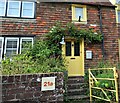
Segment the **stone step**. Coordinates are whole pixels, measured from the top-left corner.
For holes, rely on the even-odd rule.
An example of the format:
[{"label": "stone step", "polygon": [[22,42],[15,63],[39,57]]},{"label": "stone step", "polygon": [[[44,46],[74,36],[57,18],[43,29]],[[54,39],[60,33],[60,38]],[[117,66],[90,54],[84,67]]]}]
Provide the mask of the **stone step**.
[{"label": "stone step", "polygon": [[68,84],[80,83],[84,83],[84,78],[82,77],[68,77],[67,85]]},{"label": "stone step", "polygon": [[76,83],[72,84],[67,84],[67,88],[70,89],[71,89],[84,88],[86,88],[88,85],[88,83]]},{"label": "stone step", "polygon": [[85,100],[86,98],[87,102],[89,100],[89,96],[83,95],[76,95],[72,96],[68,96],[68,99],[71,100]]},{"label": "stone step", "polygon": [[68,90],[68,96],[70,96],[73,95],[71,96],[76,95],[86,95],[87,91],[87,87],[86,89],[72,89]]}]

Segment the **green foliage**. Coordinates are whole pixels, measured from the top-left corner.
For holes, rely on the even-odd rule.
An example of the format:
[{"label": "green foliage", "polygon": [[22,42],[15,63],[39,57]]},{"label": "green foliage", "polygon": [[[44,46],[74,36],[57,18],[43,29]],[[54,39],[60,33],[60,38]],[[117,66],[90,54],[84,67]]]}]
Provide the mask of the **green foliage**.
[{"label": "green foliage", "polygon": [[67,35],[76,39],[79,40],[83,38],[84,38],[85,42],[87,43],[91,43],[96,42],[94,43],[101,42],[103,38],[102,35],[103,34],[97,33],[93,33],[95,32],[91,29],[78,29],[77,26],[76,28],[74,24],[70,23],[69,22],[66,28],[66,35]]},{"label": "green foliage", "polygon": [[62,51],[61,52],[61,47],[60,42],[62,39],[62,38],[65,34],[65,29],[62,27],[61,26],[59,22],[57,23],[56,24],[56,25],[52,27],[46,36],[47,38],[46,42],[49,47],[50,50],[51,48],[51,52],[52,56],[60,56]]},{"label": "green foliage", "polygon": [[[92,68],[97,69],[99,70],[92,70],[92,74],[96,77],[94,78],[109,78],[113,79],[114,78],[114,74],[113,70],[101,70],[98,68],[112,68],[116,65],[111,64],[109,61],[102,60],[94,67]],[[94,80],[93,86],[101,88],[105,91],[108,97],[108,98],[112,101],[110,102],[115,101],[115,96],[116,96],[115,92],[107,91],[108,90],[114,90],[115,88],[115,82],[112,80],[100,79],[102,80],[98,79],[97,80],[97,81]],[[99,89],[92,89],[92,95],[94,95],[102,98],[107,99],[104,93]],[[84,77],[86,82],[87,81],[89,80],[89,74],[87,70]],[[100,102],[100,103],[102,102],[106,102],[104,101],[99,99],[93,98],[93,100],[95,103]]]},{"label": "green foliage", "polygon": [[116,66],[117,69],[120,69],[120,63],[118,62]]},{"label": "green foliage", "polygon": [[[111,101],[115,101],[115,96],[117,95],[113,92],[107,90],[115,90],[115,84],[114,80],[109,80],[103,78],[110,78],[113,79],[114,77],[114,75],[113,70],[100,70],[102,71],[98,70],[99,72],[100,73],[95,76],[97,78],[102,78],[104,79],[100,79],[99,81],[99,79],[96,81],[94,81],[94,86],[97,87],[102,88],[104,90],[108,97]],[[106,99],[107,99],[105,95],[102,91],[97,89],[93,89],[93,91],[92,89],[93,95]]]},{"label": "green foliage", "polygon": [[97,66],[93,68],[110,68],[114,67],[114,65],[108,61],[106,60],[100,60],[97,65]]},{"label": "green foliage", "polygon": [[22,52],[23,53],[12,57],[12,60],[8,58],[6,58],[6,59],[2,61],[2,69],[3,67],[2,71],[3,75],[11,75],[15,74],[32,73],[37,73],[54,72],[62,72],[66,70],[66,68],[64,60],[62,58],[58,58],[57,56],[57,58],[51,57],[51,52],[52,54],[51,48],[50,50],[46,42],[44,41],[37,41],[35,42],[33,47],[26,50]]}]

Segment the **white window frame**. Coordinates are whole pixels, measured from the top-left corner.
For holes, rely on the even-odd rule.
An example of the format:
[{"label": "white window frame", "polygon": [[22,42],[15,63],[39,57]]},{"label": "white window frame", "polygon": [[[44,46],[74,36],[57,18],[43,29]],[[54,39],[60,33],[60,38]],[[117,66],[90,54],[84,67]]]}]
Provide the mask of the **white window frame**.
[{"label": "white window frame", "polygon": [[[20,17],[20,13],[21,5],[21,1],[8,1],[7,14],[7,16],[14,17]],[[11,2],[15,2],[19,3],[19,11],[17,15],[9,15],[9,3]]]},{"label": "white window frame", "polygon": [[0,62],[2,59],[3,49],[4,37],[0,37],[0,38],[2,41],[1,51],[0,58]]},{"label": "white window frame", "polygon": [[22,47],[22,40],[25,39],[31,39],[32,41],[32,47],[33,45],[33,37],[21,37],[20,42],[20,53],[21,55]]},{"label": "white window frame", "polygon": [[4,6],[4,13],[5,14],[1,15],[0,16],[5,16],[6,8],[6,0],[2,0],[4,3],[5,1]]},{"label": "white window frame", "polygon": [[[22,14],[21,17],[28,18],[34,18],[35,10],[35,2],[22,2],[22,12],[21,10]],[[32,3],[33,6],[32,11],[32,16],[23,16],[24,4],[25,3]]]},{"label": "white window frame", "polygon": [[17,39],[17,49],[16,54],[18,54],[19,42],[19,38],[7,37],[5,39],[5,48],[4,46],[5,49],[4,54],[6,54],[6,51],[7,47],[6,49],[7,44],[7,40],[13,39]]}]

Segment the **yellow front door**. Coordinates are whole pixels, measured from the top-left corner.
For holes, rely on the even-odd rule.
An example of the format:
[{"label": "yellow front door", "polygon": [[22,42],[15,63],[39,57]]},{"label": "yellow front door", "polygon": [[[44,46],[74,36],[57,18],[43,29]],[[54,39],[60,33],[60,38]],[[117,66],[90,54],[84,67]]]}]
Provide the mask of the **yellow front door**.
[{"label": "yellow front door", "polygon": [[62,53],[65,58],[67,62],[68,74],[70,76],[84,76],[84,41],[82,40],[78,42],[74,40],[69,40],[64,43],[66,44],[62,46],[63,53]]}]

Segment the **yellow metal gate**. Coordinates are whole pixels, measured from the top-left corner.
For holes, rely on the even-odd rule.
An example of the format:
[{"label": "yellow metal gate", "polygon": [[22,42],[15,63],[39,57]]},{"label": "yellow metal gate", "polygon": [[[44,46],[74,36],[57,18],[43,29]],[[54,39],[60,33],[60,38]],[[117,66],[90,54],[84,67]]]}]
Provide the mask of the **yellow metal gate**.
[{"label": "yellow metal gate", "polygon": [[89,81],[90,97],[90,101],[92,102],[94,98],[94,101],[99,100],[97,101],[101,100],[114,103],[115,102],[119,103],[118,102],[118,86],[117,81],[118,75],[116,71],[116,68],[99,68],[95,69],[89,69]]}]

